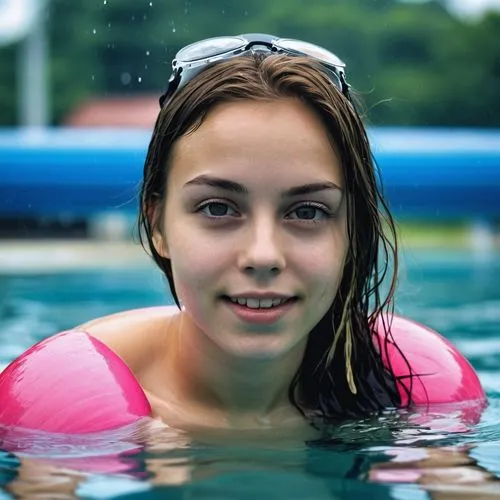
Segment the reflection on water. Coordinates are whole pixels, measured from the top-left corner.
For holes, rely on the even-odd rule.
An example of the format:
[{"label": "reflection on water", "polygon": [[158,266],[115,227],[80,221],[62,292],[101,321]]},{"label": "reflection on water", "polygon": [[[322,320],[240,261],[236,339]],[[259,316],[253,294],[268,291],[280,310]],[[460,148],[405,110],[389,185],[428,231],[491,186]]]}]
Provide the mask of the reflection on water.
[{"label": "reflection on water", "polygon": [[[244,434],[179,432],[149,420],[128,428],[91,436],[70,437],[0,429],[0,449],[11,451],[0,452],[0,498],[105,498],[234,499],[277,498],[281,499],[390,498],[418,499],[425,498],[489,498],[500,495],[500,380],[500,256],[491,254],[487,260],[459,254],[406,255],[398,299],[398,311],[439,330],[459,346],[476,367],[490,402],[485,410],[469,405],[423,409],[410,412],[389,412],[376,418],[331,426],[320,441],[305,443],[288,436]],[[164,284],[154,271],[116,271],[46,276],[0,276],[0,367],[41,338],[97,316],[129,308],[165,303]]]},{"label": "reflection on water", "polygon": [[486,409],[477,425],[473,421],[481,414],[480,409],[471,405],[446,412],[444,407],[413,412],[389,412],[379,417],[344,423],[327,429],[322,439],[307,443],[294,440],[292,434],[277,441],[265,432],[237,433],[180,432],[148,419],[124,429],[86,436],[64,436],[22,431],[0,429],[0,447],[16,452],[0,454],[0,482],[7,493],[21,498],[36,495],[72,499],[76,494],[89,498],[157,498],[160,493],[167,498],[290,498],[360,498],[368,495],[372,498],[388,498],[403,487],[414,493],[421,491],[432,492],[432,498],[453,498],[457,490],[472,495],[500,493],[500,484],[495,477],[500,447],[500,430],[494,421],[500,411],[500,403],[497,399]]}]

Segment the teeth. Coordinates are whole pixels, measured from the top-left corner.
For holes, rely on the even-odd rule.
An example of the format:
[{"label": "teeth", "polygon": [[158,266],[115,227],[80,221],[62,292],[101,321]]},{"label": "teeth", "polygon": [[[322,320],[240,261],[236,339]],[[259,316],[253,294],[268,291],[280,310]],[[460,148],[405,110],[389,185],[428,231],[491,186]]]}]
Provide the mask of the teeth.
[{"label": "teeth", "polygon": [[240,305],[244,305],[249,308],[256,309],[261,308],[265,309],[277,306],[287,301],[284,297],[283,299],[278,298],[274,299],[267,298],[263,299],[249,298],[230,298],[231,301]]},{"label": "teeth", "polygon": [[273,300],[271,299],[263,299],[259,301],[259,307],[264,308],[269,308],[273,306]]},{"label": "teeth", "polygon": [[250,308],[259,308],[260,304],[260,303],[259,299],[247,299],[246,302],[246,306]]}]

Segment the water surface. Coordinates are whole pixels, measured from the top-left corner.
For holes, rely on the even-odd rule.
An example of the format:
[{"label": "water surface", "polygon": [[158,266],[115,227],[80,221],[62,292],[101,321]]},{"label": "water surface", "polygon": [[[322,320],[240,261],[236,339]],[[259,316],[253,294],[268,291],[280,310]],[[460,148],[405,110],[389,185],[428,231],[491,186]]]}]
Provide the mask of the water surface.
[{"label": "water surface", "polygon": [[[332,427],[322,440],[305,443],[293,438],[241,433],[197,434],[177,431],[146,421],[125,429],[83,437],[56,436],[24,431],[13,435],[0,448],[17,449],[15,453],[0,452],[0,499],[38,495],[50,498],[141,498],[198,499],[313,498],[317,499],[356,498],[478,498],[482,495],[500,495],[500,348],[500,254],[474,255],[466,253],[413,252],[405,254],[397,300],[397,311],[440,331],[459,347],[477,369],[488,396],[488,406],[474,423],[469,416],[476,410],[467,406],[424,409],[411,412],[388,412],[381,416]],[[164,282],[153,269],[143,268],[49,275],[45,274],[0,275],[0,366],[4,366],[36,341],[94,317],[129,308],[163,304],[168,300]]]}]

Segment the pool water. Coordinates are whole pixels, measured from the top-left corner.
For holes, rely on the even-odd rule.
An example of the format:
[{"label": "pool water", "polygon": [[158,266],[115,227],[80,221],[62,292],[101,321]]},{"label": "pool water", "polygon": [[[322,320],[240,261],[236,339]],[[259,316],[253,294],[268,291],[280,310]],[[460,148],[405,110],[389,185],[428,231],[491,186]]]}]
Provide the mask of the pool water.
[{"label": "pool water", "polygon": [[[10,437],[11,443],[0,442],[0,448],[24,450],[14,454],[0,451],[0,499],[37,496],[45,498],[93,498],[244,499],[267,498],[291,499],[422,498],[472,498],[500,496],[500,307],[500,255],[495,253],[480,254],[414,251],[405,253],[397,299],[397,312],[433,327],[454,342],[475,366],[488,395],[488,404],[477,423],[470,423],[476,407],[435,408],[411,412],[389,412],[378,417],[344,423],[329,430],[324,440],[306,444],[290,436],[281,437],[252,434],[197,436],[145,422],[124,429],[83,437],[54,436],[24,431]],[[168,301],[165,283],[154,269],[141,267],[136,269],[101,270],[59,274],[5,274],[0,276],[0,369],[36,341],[94,317],[129,308],[163,304]]]}]

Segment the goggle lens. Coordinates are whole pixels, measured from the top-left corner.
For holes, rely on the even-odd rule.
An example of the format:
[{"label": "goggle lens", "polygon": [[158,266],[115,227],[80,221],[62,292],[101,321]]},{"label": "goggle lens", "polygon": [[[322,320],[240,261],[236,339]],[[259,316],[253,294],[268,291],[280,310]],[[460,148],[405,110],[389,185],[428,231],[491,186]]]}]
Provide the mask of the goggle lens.
[{"label": "goggle lens", "polygon": [[196,42],[185,47],[178,52],[175,59],[179,62],[184,63],[188,63],[203,59],[214,57],[222,54],[236,50],[246,45],[247,42],[241,38],[235,37],[218,37],[205,40],[201,42]]},{"label": "goggle lens", "polygon": [[343,69],[346,65],[335,55],[327,50],[314,44],[297,40],[289,39],[281,39],[276,43],[279,47],[293,52],[302,53],[310,56],[326,63]]}]

